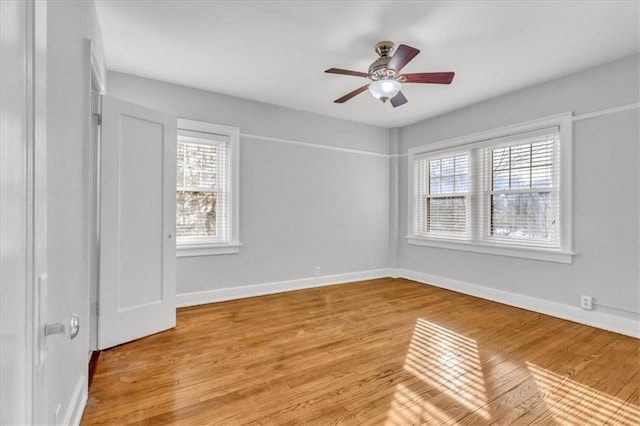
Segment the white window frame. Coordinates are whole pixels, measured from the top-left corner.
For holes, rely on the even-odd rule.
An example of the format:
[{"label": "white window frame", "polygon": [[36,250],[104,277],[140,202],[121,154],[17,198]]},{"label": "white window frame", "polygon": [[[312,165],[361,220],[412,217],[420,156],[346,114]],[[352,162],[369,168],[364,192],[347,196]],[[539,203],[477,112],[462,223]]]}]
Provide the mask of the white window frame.
[{"label": "white window frame", "polygon": [[[408,244],[448,249],[532,259],[563,263],[573,263],[573,211],[572,133],[573,129],[572,111],[560,114],[488,131],[415,147],[408,150],[408,197],[407,240]],[[416,158],[433,155],[437,156],[440,152],[453,151],[461,152],[466,149],[470,152],[485,145],[495,145],[498,139],[517,140],[520,135],[551,127],[558,127],[560,135],[559,151],[559,181],[560,201],[559,248],[532,247],[524,243],[486,240],[482,235],[487,212],[478,211],[477,207],[471,212],[470,223],[470,239],[464,240],[445,238],[436,238],[417,234],[415,229],[416,219],[415,215],[417,194],[416,171]],[[470,182],[469,189],[471,202],[477,206],[476,200],[485,185],[486,176],[480,176],[477,182]],[[473,161],[487,161],[473,154],[469,167],[478,167]]]},{"label": "white window frame", "polygon": [[177,257],[186,257],[212,255],[229,254],[238,253],[240,249],[241,245],[239,238],[239,169],[240,157],[239,146],[240,132],[239,128],[217,124],[205,122],[183,119],[178,119],[177,125],[178,130],[209,133],[224,136],[229,138],[229,183],[228,204],[229,242],[211,242],[195,244],[189,243],[178,243],[176,240],[176,253]]}]

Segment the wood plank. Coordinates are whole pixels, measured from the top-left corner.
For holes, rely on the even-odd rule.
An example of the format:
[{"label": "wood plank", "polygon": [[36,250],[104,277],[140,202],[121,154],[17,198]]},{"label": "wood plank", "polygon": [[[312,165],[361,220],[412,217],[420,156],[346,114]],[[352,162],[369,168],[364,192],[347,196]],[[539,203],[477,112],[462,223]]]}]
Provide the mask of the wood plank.
[{"label": "wood plank", "polygon": [[[598,424],[635,424],[639,415],[638,388],[640,345],[636,339],[402,279],[387,278],[178,309],[177,328],[102,352],[96,370],[82,424],[225,424],[505,424],[552,423],[561,418]],[[573,404],[577,395],[584,395],[584,400]],[[610,407],[599,414],[593,414],[603,407]]]}]

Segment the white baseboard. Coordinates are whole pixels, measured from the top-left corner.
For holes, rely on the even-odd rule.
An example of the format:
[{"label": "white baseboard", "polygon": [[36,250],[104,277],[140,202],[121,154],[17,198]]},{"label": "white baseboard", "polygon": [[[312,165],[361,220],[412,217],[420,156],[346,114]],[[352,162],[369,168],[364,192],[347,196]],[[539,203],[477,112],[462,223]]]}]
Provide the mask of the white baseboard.
[{"label": "white baseboard", "polygon": [[300,279],[234,287],[196,292],[176,294],[176,303],[177,307],[184,307],[231,300],[272,294],[290,291],[305,289],[372,279],[382,278],[391,276],[391,269],[387,268],[372,270]]},{"label": "white baseboard", "polygon": [[79,379],[73,393],[62,424],[78,426],[80,424],[88,398],[87,377],[83,375]]},{"label": "white baseboard", "polygon": [[443,277],[404,269],[397,269],[391,272],[391,276],[397,276],[421,283],[470,295],[512,306],[576,322],[633,337],[640,338],[640,325],[638,321],[601,312],[584,310],[578,307],[559,303],[487,287]]}]

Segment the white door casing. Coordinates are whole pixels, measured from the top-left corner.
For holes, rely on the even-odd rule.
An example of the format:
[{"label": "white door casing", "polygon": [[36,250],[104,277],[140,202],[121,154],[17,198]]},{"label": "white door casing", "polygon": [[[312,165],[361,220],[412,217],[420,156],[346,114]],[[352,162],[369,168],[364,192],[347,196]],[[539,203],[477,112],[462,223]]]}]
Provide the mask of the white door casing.
[{"label": "white door casing", "polygon": [[175,248],[176,129],[176,117],[104,95],[102,102],[102,118],[100,220],[100,262],[98,336],[98,349],[104,349],[174,327],[175,323]]}]

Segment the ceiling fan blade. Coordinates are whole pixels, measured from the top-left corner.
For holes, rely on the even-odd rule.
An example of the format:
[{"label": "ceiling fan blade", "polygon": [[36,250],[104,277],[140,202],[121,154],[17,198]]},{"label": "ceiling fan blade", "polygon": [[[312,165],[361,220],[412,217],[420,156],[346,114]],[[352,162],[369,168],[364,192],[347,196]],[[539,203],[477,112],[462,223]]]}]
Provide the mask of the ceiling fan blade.
[{"label": "ceiling fan blade", "polygon": [[397,95],[390,99],[390,102],[394,108],[404,104],[408,102],[406,98],[400,90]]},{"label": "ceiling fan blade", "polygon": [[389,62],[387,67],[394,70],[399,73],[401,69],[417,55],[421,50],[402,44],[398,46],[398,47]]},{"label": "ceiling fan blade", "polygon": [[368,74],[367,73],[348,70],[336,68],[330,68],[325,71],[325,73],[329,73],[347,75],[368,78]]},{"label": "ceiling fan blade", "polygon": [[334,101],[336,103],[343,103],[349,100],[359,94],[367,90],[369,85],[368,84],[356,89],[349,93],[339,98]]},{"label": "ceiling fan blade", "polygon": [[421,83],[444,84],[450,84],[454,78],[455,72],[438,72],[436,73],[413,73],[401,75],[398,79],[403,82],[410,83]]}]

